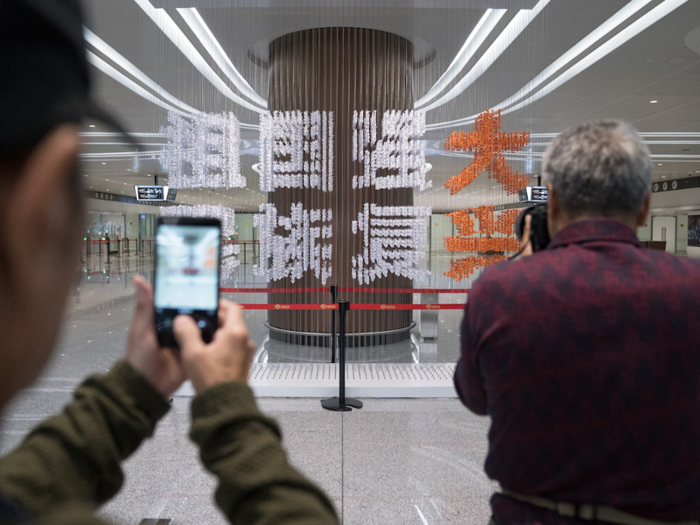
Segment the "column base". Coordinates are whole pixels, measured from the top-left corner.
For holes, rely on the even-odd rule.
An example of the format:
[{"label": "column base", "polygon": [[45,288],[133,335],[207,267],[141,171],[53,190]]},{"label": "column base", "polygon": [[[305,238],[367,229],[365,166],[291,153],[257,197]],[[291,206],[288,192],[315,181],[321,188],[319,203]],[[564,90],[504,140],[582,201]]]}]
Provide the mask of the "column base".
[{"label": "column base", "polygon": [[[367,347],[378,346],[401,342],[410,339],[410,332],[416,325],[415,321],[411,321],[410,325],[406,327],[393,330],[374,332],[356,333],[346,334],[346,347],[351,348]],[[297,345],[325,347],[331,347],[331,335],[328,333],[316,333],[300,331],[294,331],[277,328],[270,325],[266,319],[265,325],[270,331],[270,338],[285,343]]]}]

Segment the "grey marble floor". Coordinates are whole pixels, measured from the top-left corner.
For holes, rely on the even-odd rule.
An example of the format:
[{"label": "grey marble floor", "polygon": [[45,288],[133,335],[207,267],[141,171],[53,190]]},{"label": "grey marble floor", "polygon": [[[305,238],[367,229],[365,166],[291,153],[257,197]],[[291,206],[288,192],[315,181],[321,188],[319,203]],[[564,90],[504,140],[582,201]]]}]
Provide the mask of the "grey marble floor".
[{"label": "grey marble floor", "polygon": [[[479,524],[488,522],[488,499],[495,488],[482,471],[487,447],[488,419],[472,415],[455,399],[380,400],[367,398],[364,409],[345,413],[323,411],[318,399],[259,399],[262,410],[280,422],[291,461],[329,494],[345,524]],[[150,259],[131,256],[110,259],[91,257],[80,270],[61,336],[51,361],[35,384],[21,393],[0,417],[0,455],[14,447],[35,424],[60,410],[70,399],[72,390],[88,374],[107,371],[123,355],[134,301],[131,278],[137,273],[150,277],[153,268]],[[218,525],[226,522],[213,503],[214,479],[200,466],[195,448],[188,438],[190,399],[175,398],[172,410],[159,425],[156,433],[125,463],[126,483],[119,495],[101,510],[101,515],[116,524],[139,524],[145,518],[172,518],[172,525]],[[458,327],[461,311],[441,311],[438,338],[420,347],[421,362],[454,362],[458,355]],[[247,310],[244,314],[253,338],[261,344],[267,336],[264,311]],[[248,266],[239,270],[225,286],[247,286],[256,284]],[[266,302],[266,294],[234,294],[230,298],[239,302]],[[412,357],[404,347],[397,346],[395,363]],[[464,299],[461,295],[440,298],[445,303]],[[381,349],[382,359],[393,350]],[[431,285],[446,286],[442,281]]]},{"label": "grey marble floor", "polygon": [[[365,408],[347,413],[336,413],[322,410],[317,399],[264,399],[258,399],[261,409],[280,423],[291,462],[327,492],[346,525],[386,524],[486,524],[489,516],[488,499],[497,486],[487,479],[483,471],[483,463],[487,449],[488,419],[472,415],[456,399],[392,400],[365,399]],[[188,440],[190,399],[175,398],[171,412],[159,423],[155,436],[146,442],[124,465],[126,481],[122,490],[99,514],[114,524],[138,524],[145,518],[173,519],[172,525],[221,525],[227,522],[212,502],[216,481],[199,464],[196,447]],[[44,380],[20,396],[2,418],[0,433],[0,454],[11,449],[34,424],[58,410],[70,397],[71,388],[64,382]]]}]

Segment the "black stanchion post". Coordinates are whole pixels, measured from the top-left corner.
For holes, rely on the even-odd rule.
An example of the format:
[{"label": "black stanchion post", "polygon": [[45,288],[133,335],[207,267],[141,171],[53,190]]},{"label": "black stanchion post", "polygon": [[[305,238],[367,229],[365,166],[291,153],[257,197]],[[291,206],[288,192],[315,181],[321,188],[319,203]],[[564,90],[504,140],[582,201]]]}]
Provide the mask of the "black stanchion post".
[{"label": "black stanchion post", "polygon": [[[330,362],[335,364],[336,360],[336,320],[337,310],[333,309],[332,312],[331,340],[331,358]],[[337,285],[331,285],[330,290],[332,297],[332,303],[337,305]]]},{"label": "black stanchion post", "polygon": [[346,342],[345,321],[347,312],[349,309],[349,304],[347,300],[340,300],[338,304],[339,314],[339,365],[338,369],[339,377],[339,396],[327,399],[321,401],[322,407],[329,410],[338,411],[349,411],[353,408],[362,408],[363,403],[355,398],[345,398],[345,352]]}]

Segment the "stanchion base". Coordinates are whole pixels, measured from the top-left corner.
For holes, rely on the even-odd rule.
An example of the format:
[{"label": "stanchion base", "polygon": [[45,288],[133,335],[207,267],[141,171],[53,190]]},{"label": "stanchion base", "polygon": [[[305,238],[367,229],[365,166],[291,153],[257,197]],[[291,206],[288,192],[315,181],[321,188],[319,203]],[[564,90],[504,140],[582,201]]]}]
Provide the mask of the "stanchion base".
[{"label": "stanchion base", "polygon": [[345,402],[346,406],[352,407],[357,409],[361,409],[363,407],[363,403],[359,400],[355,398],[350,398],[346,397]]},{"label": "stanchion base", "polygon": [[328,410],[337,411],[350,411],[354,408],[362,408],[363,404],[362,402],[354,398],[348,398],[346,397],[344,406],[340,404],[340,400],[337,396],[332,398],[326,399],[321,401],[322,407]]}]

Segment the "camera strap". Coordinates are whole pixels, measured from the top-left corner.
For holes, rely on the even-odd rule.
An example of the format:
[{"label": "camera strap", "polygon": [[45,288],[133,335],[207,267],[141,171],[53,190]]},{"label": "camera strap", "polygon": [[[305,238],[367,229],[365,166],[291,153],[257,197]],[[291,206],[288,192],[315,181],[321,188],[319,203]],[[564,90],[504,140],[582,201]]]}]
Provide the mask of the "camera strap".
[{"label": "camera strap", "polygon": [[700,525],[700,521],[669,522],[644,518],[627,513],[605,505],[566,503],[559,502],[538,496],[524,495],[508,490],[502,490],[501,494],[510,498],[558,513],[559,515],[589,521],[595,520],[622,525]]}]

